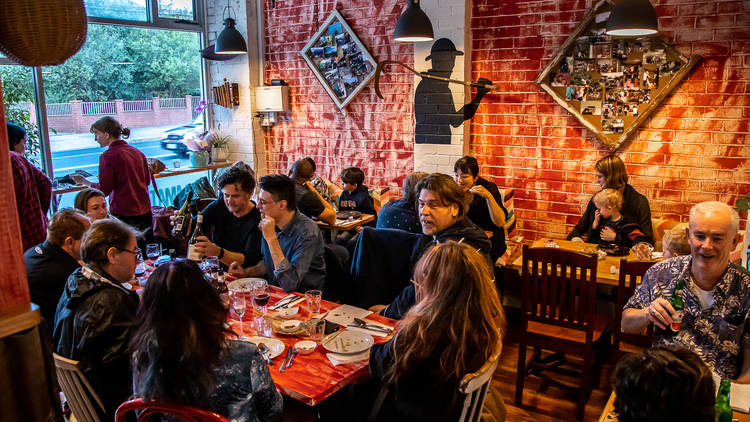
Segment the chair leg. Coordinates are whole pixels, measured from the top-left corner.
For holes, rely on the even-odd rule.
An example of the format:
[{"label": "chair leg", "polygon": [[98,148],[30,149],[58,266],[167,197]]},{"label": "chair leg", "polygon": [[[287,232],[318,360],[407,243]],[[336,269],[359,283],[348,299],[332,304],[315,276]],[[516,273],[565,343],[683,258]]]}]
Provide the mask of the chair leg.
[{"label": "chair leg", "polygon": [[525,378],[527,369],[526,368],[526,344],[523,337],[519,345],[519,351],[517,369],[516,385],[515,398],[515,403],[517,407],[522,407],[523,391]]},{"label": "chair leg", "polygon": [[584,356],[583,368],[584,368],[581,379],[581,384],[579,392],[579,396],[576,405],[576,416],[577,420],[583,420],[585,408],[585,404],[586,404],[590,395],[592,386],[592,372],[595,372],[595,368],[592,368],[592,351],[587,351]]}]

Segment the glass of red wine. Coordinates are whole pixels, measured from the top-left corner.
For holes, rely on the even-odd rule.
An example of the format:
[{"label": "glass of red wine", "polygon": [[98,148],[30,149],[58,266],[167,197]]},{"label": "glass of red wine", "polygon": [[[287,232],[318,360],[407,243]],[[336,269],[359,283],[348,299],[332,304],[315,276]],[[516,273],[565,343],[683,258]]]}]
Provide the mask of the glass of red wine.
[{"label": "glass of red wine", "polygon": [[258,279],[253,282],[252,287],[252,294],[253,300],[256,306],[260,308],[263,315],[265,315],[266,311],[266,306],[270,299],[270,292],[268,286],[267,281],[262,279]]}]

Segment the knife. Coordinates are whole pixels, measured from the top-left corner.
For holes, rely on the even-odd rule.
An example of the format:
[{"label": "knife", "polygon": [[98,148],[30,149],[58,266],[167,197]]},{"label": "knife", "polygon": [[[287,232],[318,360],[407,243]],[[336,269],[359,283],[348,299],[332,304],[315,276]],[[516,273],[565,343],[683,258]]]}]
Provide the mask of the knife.
[{"label": "knife", "polygon": [[292,366],[293,361],[294,357],[298,354],[298,350],[294,347],[291,348],[292,352],[288,362],[287,363],[286,368],[288,368]]},{"label": "knife", "polygon": [[284,372],[287,366],[287,360],[288,358],[291,362],[292,350],[294,349],[290,347],[288,350],[286,355],[279,369],[279,372]]}]

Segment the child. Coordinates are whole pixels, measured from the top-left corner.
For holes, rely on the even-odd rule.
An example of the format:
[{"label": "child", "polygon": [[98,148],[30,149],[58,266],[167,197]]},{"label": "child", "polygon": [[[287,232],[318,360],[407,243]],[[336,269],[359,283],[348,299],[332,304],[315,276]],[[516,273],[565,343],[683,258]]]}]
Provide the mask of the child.
[{"label": "child", "polygon": [[600,191],[594,196],[593,201],[597,209],[593,223],[588,235],[588,241],[591,243],[604,244],[615,244],[627,247],[631,247],[636,244],[644,242],[650,243],[648,239],[643,233],[637,223],[629,217],[623,216],[620,212],[622,205],[622,194],[617,190],[608,188]]},{"label": "child", "polygon": [[665,230],[662,241],[663,258],[664,260],[683,255],[689,255],[691,252],[690,246],[688,242],[686,230],[682,229],[683,230]]},{"label": "child", "polygon": [[373,199],[369,194],[369,188],[363,184],[365,176],[362,170],[356,167],[345,168],[341,173],[341,179],[344,185],[344,189],[339,198],[339,211],[358,211],[364,214],[369,214],[376,215]]}]

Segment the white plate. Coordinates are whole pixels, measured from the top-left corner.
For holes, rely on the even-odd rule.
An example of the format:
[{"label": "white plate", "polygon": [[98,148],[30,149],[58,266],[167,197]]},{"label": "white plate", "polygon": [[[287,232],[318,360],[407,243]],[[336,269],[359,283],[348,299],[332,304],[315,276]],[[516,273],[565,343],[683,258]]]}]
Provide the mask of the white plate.
[{"label": "white plate", "polygon": [[252,293],[252,283],[257,280],[265,280],[258,278],[242,278],[229,282],[227,286],[229,291],[235,292]]},{"label": "white plate", "polygon": [[283,342],[275,338],[259,337],[250,337],[244,341],[248,341],[257,345],[263,343],[268,347],[270,351],[269,356],[272,359],[280,355],[284,351],[285,347]]},{"label": "white plate", "polygon": [[345,331],[331,338],[331,340],[325,340],[321,343],[325,349],[331,352],[345,354],[353,354],[362,352],[371,348],[374,343],[374,338],[370,335],[365,333],[347,330],[343,330]]}]

